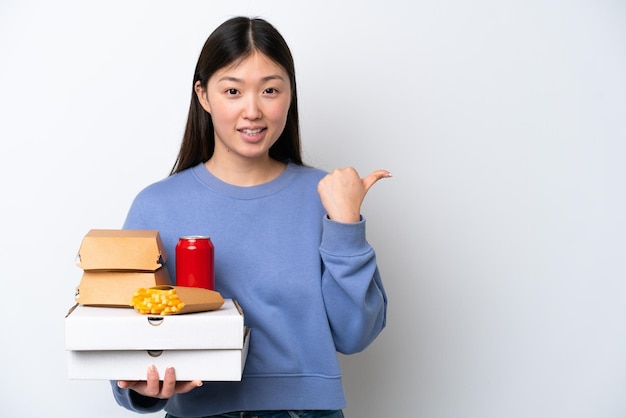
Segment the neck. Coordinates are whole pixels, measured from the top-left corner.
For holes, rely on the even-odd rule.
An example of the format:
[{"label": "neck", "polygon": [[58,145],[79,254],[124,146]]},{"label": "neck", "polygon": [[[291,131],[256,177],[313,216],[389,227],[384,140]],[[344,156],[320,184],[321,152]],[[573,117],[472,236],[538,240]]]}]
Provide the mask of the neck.
[{"label": "neck", "polygon": [[247,161],[244,163],[237,164],[214,157],[205,162],[205,166],[208,171],[216,177],[225,182],[233,185],[245,187],[253,186],[269,182],[279,176],[287,165],[272,159],[268,156],[260,161]]}]

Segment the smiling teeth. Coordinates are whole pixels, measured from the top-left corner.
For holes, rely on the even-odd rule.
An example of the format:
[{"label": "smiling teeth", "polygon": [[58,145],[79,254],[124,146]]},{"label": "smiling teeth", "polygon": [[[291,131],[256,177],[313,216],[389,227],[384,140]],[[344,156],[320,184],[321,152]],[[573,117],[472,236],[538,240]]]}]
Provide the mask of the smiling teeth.
[{"label": "smiling teeth", "polygon": [[249,135],[254,135],[259,133],[263,130],[260,128],[258,129],[242,129],[242,132]]}]

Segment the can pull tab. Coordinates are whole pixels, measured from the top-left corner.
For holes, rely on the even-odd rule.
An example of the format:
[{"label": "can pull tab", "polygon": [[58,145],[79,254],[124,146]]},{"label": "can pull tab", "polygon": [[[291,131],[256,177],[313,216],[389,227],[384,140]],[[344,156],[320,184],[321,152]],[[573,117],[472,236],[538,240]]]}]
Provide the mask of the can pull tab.
[{"label": "can pull tab", "polygon": [[147,319],[150,325],[154,326],[158,326],[162,324],[163,322],[163,317],[159,317],[149,316]]}]

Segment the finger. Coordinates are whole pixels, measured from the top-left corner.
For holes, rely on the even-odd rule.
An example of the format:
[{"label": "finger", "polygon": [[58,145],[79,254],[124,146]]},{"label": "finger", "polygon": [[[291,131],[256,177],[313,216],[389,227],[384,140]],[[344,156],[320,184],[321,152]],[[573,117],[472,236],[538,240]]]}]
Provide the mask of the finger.
[{"label": "finger", "polygon": [[158,371],[155,365],[149,365],[147,373],[147,379],[145,391],[145,395],[153,397],[158,397],[160,392],[160,383],[159,378]]},{"label": "finger", "polygon": [[176,393],[185,393],[191,391],[191,390],[196,388],[202,386],[203,382],[199,380],[193,380],[195,381],[178,382],[176,388]]},{"label": "finger", "polygon": [[173,367],[168,367],[166,370],[161,391],[161,398],[169,398],[175,394],[176,390],[176,378],[175,371]]},{"label": "finger", "polygon": [[362,179],[363,184],[366,189],[366,191],[375,183],[379,180],[383,178],[387,178],[391,177],[391,173],[387,170],[375,170],[367,176]]},{"label": "finger", "polygon": [[126,388],[130,387],[133,382],[129,381],[123,381],[119,380],[121,381],[117,381],[117,386],[122,389],[126,389]]}]

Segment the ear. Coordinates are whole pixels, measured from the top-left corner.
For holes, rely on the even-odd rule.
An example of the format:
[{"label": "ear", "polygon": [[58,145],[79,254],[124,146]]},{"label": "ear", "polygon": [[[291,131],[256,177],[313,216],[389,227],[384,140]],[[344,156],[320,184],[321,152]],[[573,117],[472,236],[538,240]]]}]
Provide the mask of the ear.
[{"label": "ear", "polygon": [[194,89],[198,99],[201,105],[209,114],[211,113],[210,106],[208,99],[208,96],[206,88],[202,86],[201,82],[197,81],[194,86]]}]

